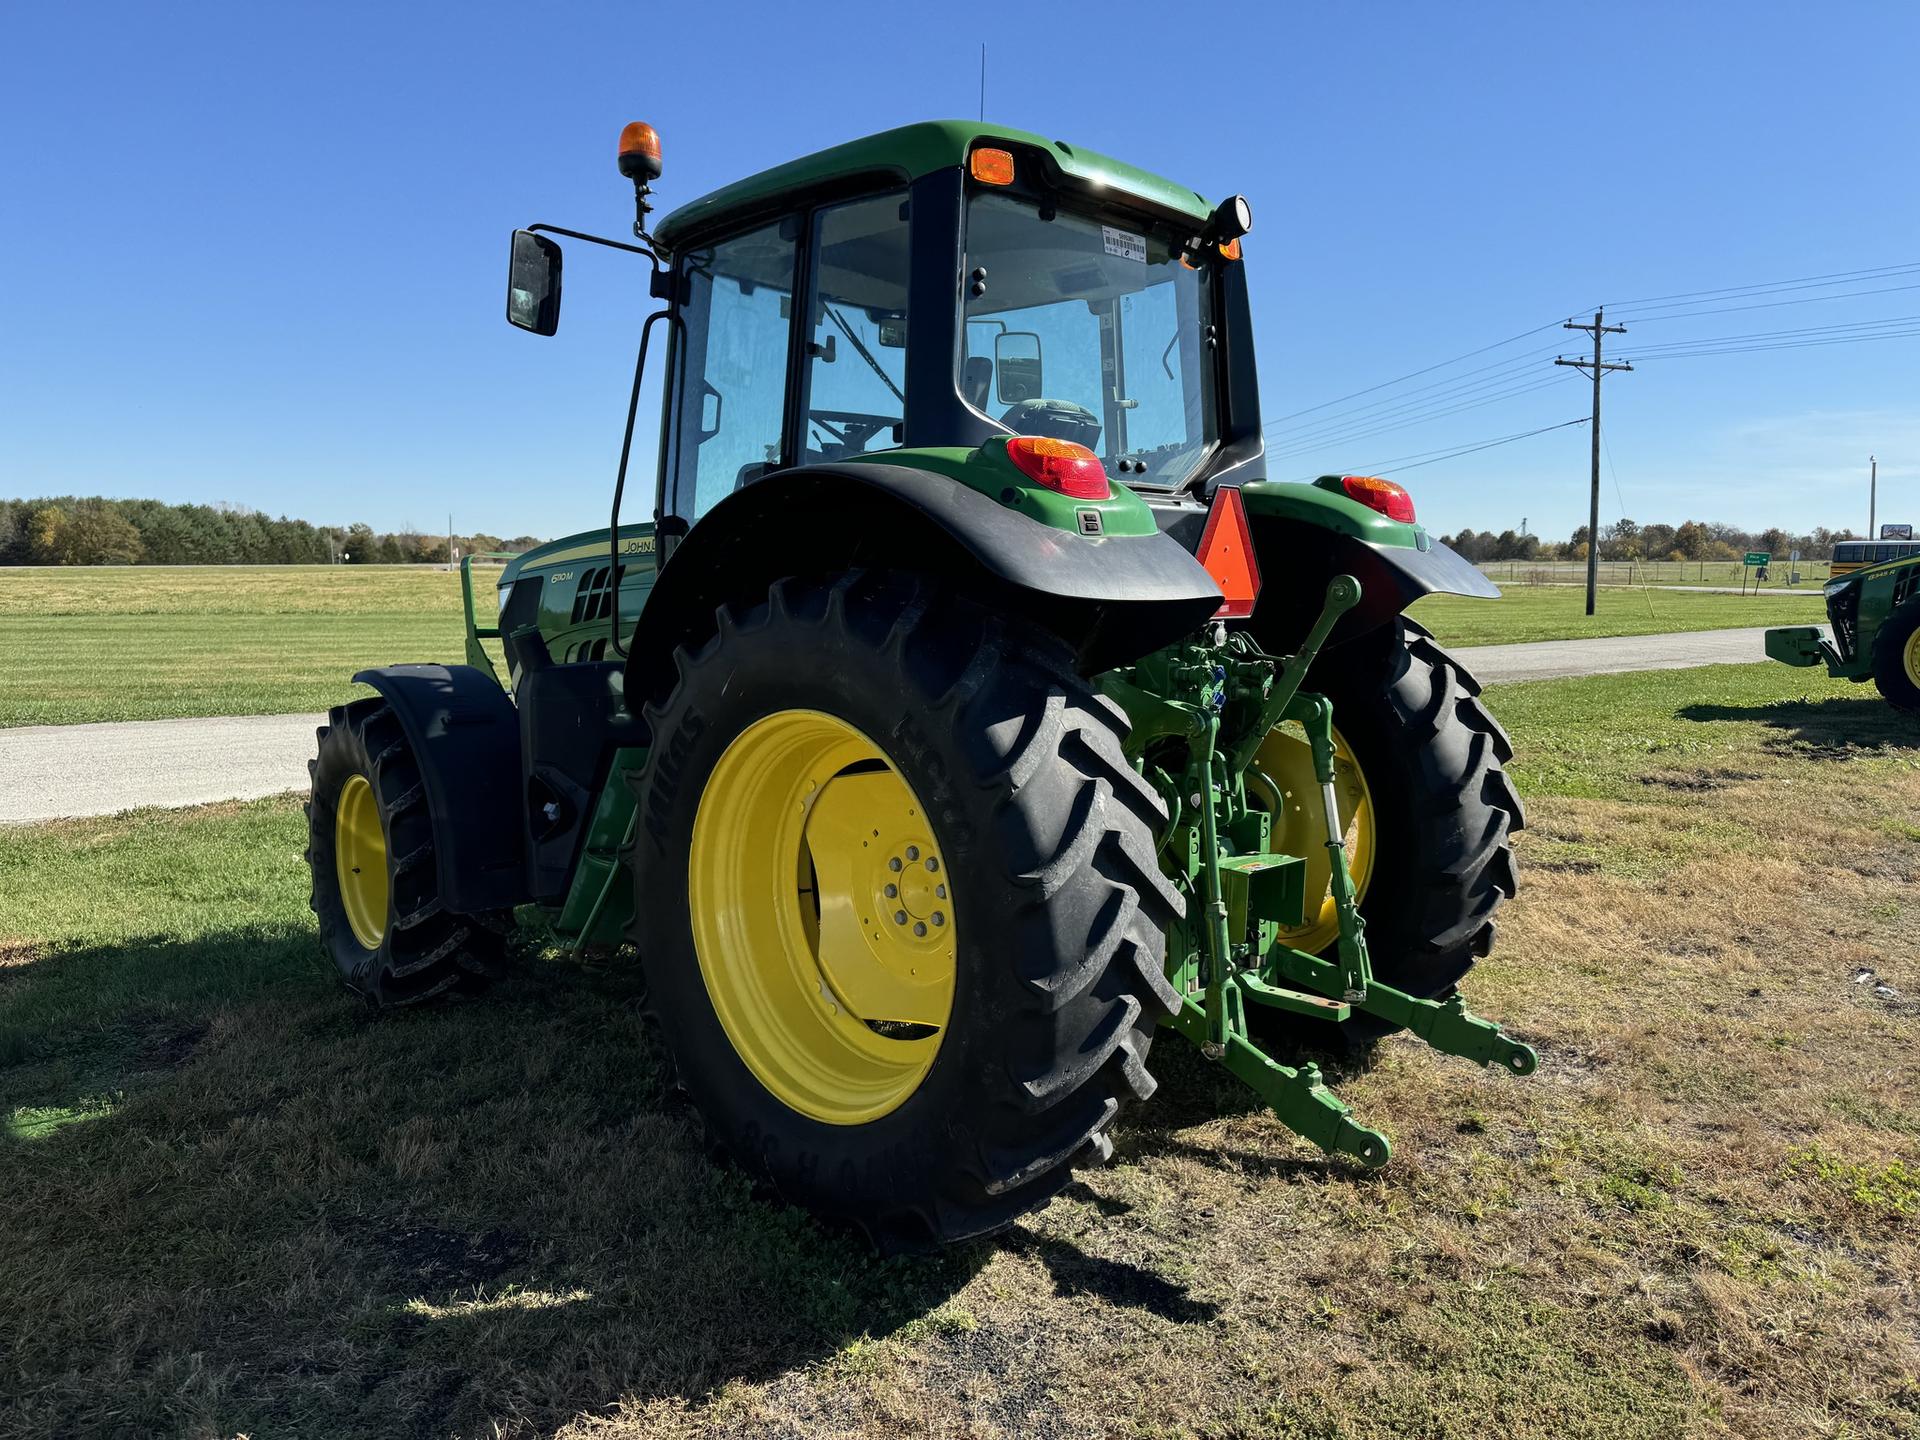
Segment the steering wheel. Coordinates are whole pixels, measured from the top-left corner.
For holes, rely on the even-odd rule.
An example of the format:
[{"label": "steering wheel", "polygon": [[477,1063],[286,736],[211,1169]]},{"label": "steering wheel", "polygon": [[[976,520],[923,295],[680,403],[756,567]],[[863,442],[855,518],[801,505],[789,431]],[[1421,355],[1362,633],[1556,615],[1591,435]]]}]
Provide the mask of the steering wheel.
[{"label": "steering wheel", "polygon": [[808,422],[819,421],[844,433],[827,437],[835,443],[856,450],[863,450],[867,442],[875,435],[902,423],[900,417],[876,415],[871,413],[830,410],[808,410]]},{"label": "steering wheel", "polygon": [[1038,435],[1080,443],[1092,447],[1102,427],[1102,419],[1086,408],[1068,400],[1040,398],[1021,401],[1008,408],[1001,416],[1001,423],[1019,434]]}]

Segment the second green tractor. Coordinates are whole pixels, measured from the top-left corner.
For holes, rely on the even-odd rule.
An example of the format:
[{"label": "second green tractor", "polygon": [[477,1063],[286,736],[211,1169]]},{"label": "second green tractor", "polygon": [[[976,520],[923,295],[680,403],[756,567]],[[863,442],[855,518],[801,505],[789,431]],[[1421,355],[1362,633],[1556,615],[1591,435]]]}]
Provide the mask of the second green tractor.
[{"label": "second green tractor", "polygon": [[385,1006],[480,985],[518,927],[566,950],[633,954],[677,1077],[735,1162],[784,1197],[900,1249],[1001,1229],[1111,1151],[1116,1116],[1154,1091],[1150,1049],[1170,1029],[1250,1086],[1287,1126],[1363,1167],[1387,1163],[1389,1139],[1350,1113],[1303,1054],[1407,1031],[1446,1053],[1526,1075],[1535,1053],[1467,1009],[1458,991],[1515,888],[1510,746],[1470,675],[1404,612],[1424,594],[1497,592],[1422,527],[1403,488],[1368,476],[1283,484],[1267,477],[1242,243],[1252,215],[1088,150],[997,126],[934,121],[858,140],[741,180],[648,224],[660,145],[649,126],[628,126],[618,153],[637,200],[632,242],[536,225],[513,236],[507,318],[538,335],[558,325],[562,237],[631,253],[659,307],[638,338],[634,407],[650,364],[663,376],[662,439],[647,521],[623,522],[633,408],[609,525],[515,557],[489,597],[467,585],[467,665],[397,665],[355,676],[373,692],[332,712],[313,767],[310,856],[320,934],[352,989]]}]

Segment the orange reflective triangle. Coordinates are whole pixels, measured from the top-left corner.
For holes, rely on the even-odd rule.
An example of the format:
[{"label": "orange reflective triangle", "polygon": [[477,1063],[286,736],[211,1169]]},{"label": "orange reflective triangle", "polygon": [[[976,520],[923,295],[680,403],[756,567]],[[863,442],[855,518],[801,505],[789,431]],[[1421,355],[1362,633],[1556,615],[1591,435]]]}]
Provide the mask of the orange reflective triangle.
[{"label": "orange reflective triangle", "polygon": [[1240,619],[1250,617],[1261,584],[1249,524],[1238,487],[1223,486],[1217,489],[1196,555],[1226,597],[1215,618]]}]

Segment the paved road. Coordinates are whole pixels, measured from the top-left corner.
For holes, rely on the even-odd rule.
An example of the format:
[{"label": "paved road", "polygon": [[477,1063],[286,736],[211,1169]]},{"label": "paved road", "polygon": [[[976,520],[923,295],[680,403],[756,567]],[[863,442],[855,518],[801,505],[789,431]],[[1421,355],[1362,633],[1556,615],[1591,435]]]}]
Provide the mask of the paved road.
[{"label": "paved road", "polygon": [[1453,649],[1452,653],[1484,683],[1528,680],[1763,661],[1765,626],[1653,635],[1573,639]]},{"label": "paved road", "polygon": [[315,730],[323,714],[169,720],[0,729],[0,824],[112,813],[144,806],[178,807],[264,796],[307,787],[306,763],[314,752]]},{"label": "paved road", "polygon": [[[319,715],[193,719],[0,729],[0,825],[104,814],[145,806],[179,807],[304,790]],[[1453,653],[1486,683],[1763,660],[1760,628],[1630,637],[1568,640],[1456,649]]]}]

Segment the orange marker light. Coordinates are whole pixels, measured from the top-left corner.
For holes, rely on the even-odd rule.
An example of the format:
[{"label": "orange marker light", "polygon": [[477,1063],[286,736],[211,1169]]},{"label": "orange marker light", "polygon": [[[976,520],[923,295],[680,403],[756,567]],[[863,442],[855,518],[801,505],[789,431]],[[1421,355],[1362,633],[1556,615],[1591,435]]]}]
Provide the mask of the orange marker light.
[{"label": "orange marker light", "polygon": [[1002,186],[1011,184],[1014,179],[1014,160],[1010,152],[1001,149],[984,147],[973,150],[969,159],[969,170],[972,178],[981,183]]},{"label": "orange marker light", "polygon": [[1222,486],[1216,491],[1196,556],[1221,589],[1224,599],[1215,619],[1244,619],[1251,616],[1260,587],[1260,578],[1248,521],[1238,487]]},{"label": "orange marker light", "polygon": [[649,181],[660,177],[662,170],[661,144],[657,133],[652,126],[644,122],[631,122],[624,127],[619,138],[618,159],[621,173],[629,179]]},{"label": "orange marker light", "polygon": [[1242,256],[1241,241],[1237,238],[1218,247],[1220,255],[1227,260],[1240,260]]}]

